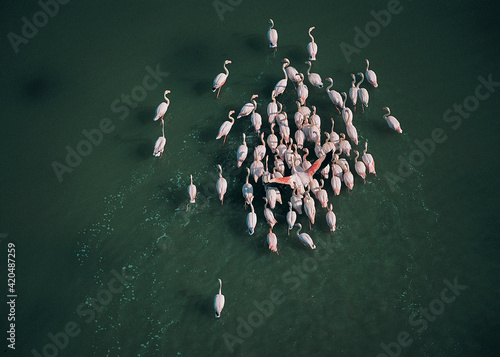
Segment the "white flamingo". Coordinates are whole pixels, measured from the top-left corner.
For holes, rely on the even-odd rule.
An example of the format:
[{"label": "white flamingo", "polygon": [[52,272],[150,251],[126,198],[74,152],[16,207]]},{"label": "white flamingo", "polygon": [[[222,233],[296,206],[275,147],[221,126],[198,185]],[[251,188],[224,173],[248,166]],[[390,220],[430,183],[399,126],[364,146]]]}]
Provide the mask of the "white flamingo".
[{"label": "white flamingo", "polygon": [[247,138],[246,137],[245,133],[242,134],[243,138],[243,141],[241,145],[238,148],[236,155],[237,162],[237,166],[238,168],[241,167],[246,158],[248,154],[248,147],[245,140]]},{"label": "white flamingo", "polygon": [[331,179],[331,184],[334,194],[334,195],[338,196],[340,194],[341,186],[341,178],[338,176],[334,174]]},{"label": "white flamingo", "polygon": [[222,311],[225,304],[225,298],[221,291],[222,287],[222,282],[220,278],[218,279],[219,283],[219,293],[215,295],[214,302],[215,317],[219,319],[221,315],[221,311]]},{"label": "white flamingo", "polygon": [[316,197],[321,204],[322,208],[326,208],[328,204],[328,194],[326,190],[324,188],[323,190],[324,184],[323,178],[322,180],[321,178],[318,191],[316,193]]},{"label": "white flamingo", "polygon": [[155,144],[154,153],[152,154],[156,157],[160,157],[163,154],[165,145],[166,144],[166,140],[164,132],[164,123],[162,119],[162,136],[160,136],[157,140]]},{"label": "white flamingo", "polygon": [[165,115],[168,109],[170,102],[169,98],[167,98],[167,95],[172,92],[170,90],[166,90],[164,93],[164,98],[166,102],[163,102],[158,105],[155,116],[153,120],[156,121],[159,119],[163,120],[161,121],[163,122],[164,115]]},{"label": "white flamingo", "polygon": [[335,151],[336,149],[336,145],[330,139],[330,133],[329,133],[325,131],[324,133],[326,137],[326,139],[322,146],[322,151],[326,154],[331,151]]},{"label": "white flamingo", "polygon": [[220,126],[218,135],[217,135],[216,139],[219,139],[224,136],[223,146],[229,133],[234,123],[235,120],[231,115],[236,112],[233,110],[231,110],[228,115],[228,117],[230,120],[231,121],[226,121]]},{"label": "white flamingo", "polygon": [[252,211],[247,214],[247,223],[248,231],[249,235],[253,235],[254,233],[257,221],[257,216],[255,213],[254,208],[252,203],[250,203],[251,210]]},{"label": "white flamingo", "polygon": [[371,173],[377,176],[375,169],[375,163],[373,158],[371,154],[367,153],[367,149],[368,143],[366,140],[365,145],[365,149],[363,152],[362,160],[365,165],[369,171],[369,173]]},{"label": "white flamingo", "polygon": [[264,171],[264,167],[263,163],[259,160],[254,160],[251,165],[250,168],[251,173],[254,179],[254,182],[257,183],[258,179],[263,175]]},{"label": "white flamingo", "polygon": [[316,43],[315,42],[314,38],[311,33],[311,31],[315,29],[315,27],[310,27],[308,32],[310,39],[311,37],[311,42],[309,42],[307,46],[307,50],[309,55],[309,60],[311,61],[315,61],[318,49],[318,47]]},{"label": "white flamingo", "polygon": [[243,197],[245,201],[245,210],[247,204],[251,204],[253,200],[254,197],[253,192],[253,187],[249,182],[250,170],[247,166],[246,170],[247,170],[246,182],[242,187],[242,191]]},{"label": "white flamingo", "polygon": [[293,227],[296,221],[297,217],[297,213],[293,210],[293,206],[291,201],[288,202],[289,206],[289,211],[288,211],[286,216],[286,220],[288,224],[288,230],[287,228],[288,235],[290,235],[290,231]]},{"label": "white flamingo", "polygon": [[266,141],[273,154],[275,153],[278,145],[278,139],[274,132],[274,129],[275,123],[272,123],[271,126],[271,134],[269,134]]},{"label": "white flamingo", "polygon": [[275,91],[273,90],[271,98],[271,102],[268,104],[267,109],[268,121],[270,125],[273,121],[274,121],[278,111],[278,106],[276,102],[275,95]]},{"label": "white flamingo", "polygon": [[300,80],[299,84],[298,82],[297,92],[298,98],[301,104],[304,105],[305,105],[306,100],[308,97],[308,89],[306,85],[304,83],[304,75],[301,73],[299,74]]},{"label": "white flamingo", "polygon": [[358,89],[356,85],[356,78],[354,74],[352,72],[351,74],[352,80],[351,87],[349,90],[349,97],[352,103],[354,110],[356,110],[356,106],[358,95]]},{"label": "white flamingo", "polygon": [[374,71],[369,69],[369,60],[367,59],[365,59],[366,63],[366,78],[369,83],[372,84],[374,88],[376,88],[378,87],[377,76],[375,72]]},{"label": "white flamingo", "polygon": [[272,19],[269,19],[270,27],[269,27],[267,35],[269,43],[269,47],[275,49],[275,51],[277,50],[278,34],[277,30],[272,27],[274,27],[274,23]]},{"label": "white flamingo", "polygon": [[265,200],[264,211],[264,215],[267,222],[271,228],[272,229],[277,222],[271,209],[267,207],[268,203],[268,199],[266,197],[262,198]]},{"label": "white flamingo", "polygon": [[321,119],[319,115],[317,114],[316,113],[316,107],[314,106],[312,106],[313,111],[311,116],[309,117],[309,121],[312,125],[316,126],[320,131],[321,128]]},{"label": "white flamingo", "polygon": [[256,94],[251,96],[251,102],[244,104],[241,109],[237,117],[237,119],[248,115],[252,113],[255,108],[255,103],[254,99],[258,97],[258,95]]},{"label": "white flamingo", "polygon": [[267,238],[268,246],[271,251],[276,252],[279,256],[279,253],[277,247],[277,238],[275,234],[275,233],[272,232],[272,228],[270,228]]},{"label": "white flamingo", "polygon": [[254,149],[254,160],[262,161],[266,154],[266,144],[264,140],[264,132],[260,133],[261,145],[256,146]]},{"label": "white flamingo", "polygon": [[283,142],[284,138],[282,137],[281,136],[280,143],[276,149],[276,153],[281,160],[283,160],[284,156],[284,152],[286,151],[287,147]]},{"label": "white flamingo", "polygon": [[368,107],[369,98],[369,94],[366,88],[360,88],[360,84],[364,81],[364,77],[363,73],[359,72],[357,74],[361,76],[361,79],[356,86],[358,90],[358,97],[361,102],[363,113],[364,111],[364,107]]},{"label": "white flamingo", "polygon": [[354,178],[352,173],[350,172],[348,163],[344,163],[344,168],[343,179],[345,184],[349,190],[351,192],[354,186]]},{"label": "white flamingo", "polygon": [[231,60],[225,60],[223,67],[224,67],[225,73],[219,73],[215,78],[213,82],[213,89],[212,87],[213,92],[217,91],[217,98],[218,98],[220,91],[221,88],[225,83],[227,79],[229,74],[229,70],[227,69],[226,65],[232,63]]},{"label": "white flamingo", "polygon": [[[283,160],[277,155],[275,155],[274,168],[274,169],[282,175],[283,175],[284,174],[285,166]],[[280,176],[282,177],[284,176]]]},{"label": "white flamingo", "polygon": [[297,129],[295,132],[294,137],[298,148],[301,149],[303,148],[306,137],[302,129]]},{"label": "white flamingo", "polygon": [[260,114],[256,112],[257,108],[257,103],[254,98],[253,96],[252,98],[252,102],[254,106],[251,116],[251,122],[254,128],[256,133],[259,135],[262,124],[262,118]]},{"label": "white flamingo", "polygon": [[288,79],[288,75],[286,69],[286,68],[289,63],[290,62],[283,62],[282,69],[283,72],[285,76],[285,78],[280,80],[275,86],[273,91],[272,94],[272,95],[274,98],[281,94],[285,91],[287,84]]},{"label": "white flamingo", "polygon": [[385,107],[381,109],[387,111],[387,112],[388,113],[383,116],[387,123],[390,128],[398,132],[398,133],[402,133],[402,130],[399,122],[395,117],[390,115],[391,114],[390,109],[389,107]]},{"label": "white flamingo", "polygon": [[342,154],[342,152],[345,153],[349,158],[350,156],[351,146],[349,142],[345,139],[345,135],[346,134],[342,133],[340,135],[339,147],[341,151]]},{"label": "white flamingo", "polygon": [[333,211],[333,206],[330,202],[330,204],[328,207],[328,211],[326,214],[326,221],[328,226],[329,226],[331,234],[336,230],[336,216],[334,212]]},{"label": "white flamingo", "polygon": [[297,192],[299,191],[295,188],[293,190],[293,193],[290,199],[290,201],[292,204],[293,209],[299,214],[301,215],[302,214],[303,204],[303,195]]},{"label": "white flamingo", "polygon": [[322,88],[323,86],[322,80],[319,74],[315,73],[310,73],[310,72],[312,65],[311,61],[307,61],[304,63],[309,65],[307,72],[308,79],[311,85],[312,85],[318,88]]},{"label": "white flamingo", "polygon": [[308,148],[304,148],[303,151],[306,153],[303,155],[302,162],[302,167],[304,171],[309,169],[312,166],[311,162],[307,160],[307,156],[309,155],[309,151]]},{"label": "white flamingo", "polygon": [[346,125],[351,124],[352,124],[353,116],[353,114],[350,108],[348,107],[346,107],[347,99],[347,94],[344,92],[342,92],[341,95],[343,98],[342,113],[342,117]]},{"label": "white flamingo", "polygon": [[330,90],[333,86],[333,79],[329,77],[324,80],[326,81],[330,81],[331,83],[327,88],[326,90],[331,101],[335,106],[340,115],[340,113],[341,113],[339,108],[342,108],[343,104],[343,101],[341,96],[340,93],[335,90]]},{"label": "white flamingo", "polygon": [[189,198],[189,202],[186,207],[186,210],[188,210],[188,207],[189,203],[195,203],[196,193],[197,195],[197,189],[195,185],[193,183],[192,175],[190,175],[190,180],[191,182],[187,189]]},{"label": "white flamingo", "polygon": [[221,203],[223,206],[223,202],[224,196],[227,190],[227,181],[222,175],[222,168],[220,164],[217,165],[217,166],[219,170],[219,178],[216,183],[216,189],[218,193]]},{"label": "white flamingo", "polygon": [[310,224],[309,225],[311,230],[311,225],[315,223],[315,217],[316,211],[314,199],[310,196],[309,191],[309,187],[308,189],[305,193],[304,200],[304,210],[309,219]]},{"label": "white flamingo", "polygon": [[336,148],[339,144],[340,138],[337,132],[334,131],[334,127],[335,125],[334,120],[335,119],[331,118],[332,127],[331,128],[330,137],[329,135],[330,142],[332,142],[335,146]]},{"label": "white flamingo", "polygon": [[283,114],[285,115],[283,119],[280,121],[279,126],[279,131],[281,136],[287,144],[290,142],[290,129],[288,125],[287,116],[286,112]]},{"label": "white flamingo", "polygon": [[356,156],[355,159],[355,170],[358,175],[362,178],[364,183],[366,183],[366,167],[363,162],[358,161],[359,153],[359,152],[355,150],[353,151]]},{"label": "white flamingo", "polygon": [[356,145],[358,145],[358,135],[357,130],[353,124],[352,126],[352,123],[346,125],[346,130],[348,135],[352,142]]},{"label": "white flamingo", "polygon": [[308,246],[312,249],[316,249],[316,247],[312,239],[309,234],[305,233],[300,233],[300,232],[302,229],[302,225],[299,223],[295,224],[295,226],[300,228],[297,231],[297,235],[299,239],[304,245]]},{"label": "white flamingo", "polygon": [[285,69],[288,77],[294,84],[299,82],[300,80],[299,73],[295,68],[290,65],[290,61],[286,58],[285,58],[281,61],[284,62],[286,65]]}]

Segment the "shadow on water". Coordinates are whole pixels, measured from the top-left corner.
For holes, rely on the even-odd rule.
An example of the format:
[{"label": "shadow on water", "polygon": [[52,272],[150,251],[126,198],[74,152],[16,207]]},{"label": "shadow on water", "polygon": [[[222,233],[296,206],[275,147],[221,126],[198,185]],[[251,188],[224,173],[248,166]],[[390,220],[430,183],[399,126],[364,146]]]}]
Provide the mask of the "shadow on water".
[{"label": "shadow on water", "polygon": [[214,310],[210,307],[213,306],[213,298],[206,295],[198,294],[200,293],[195,293],[188,289],[182,289],[178,291],[177,296],[179,298],[185,303],[185,307],[184,311],[188,309],[193,311],[202,316],[209,316]]},{"label": "shadow on water", "polygon": [[262,36],[254,34],[252,35],[247,35],[245,39],[245,43],[248,47],[256,52],[262,52],[262,50],[266,45],[268,46],[267,42],[262,40]]},{"label": "shadow on water", "polygon": [[150,122],[152,122],[156,112],[156,108],[150,107],[148,108],[143,108],[137,111],[136,112],[136,117],[139,122],[144,125],[148,124],[149,126]]}]

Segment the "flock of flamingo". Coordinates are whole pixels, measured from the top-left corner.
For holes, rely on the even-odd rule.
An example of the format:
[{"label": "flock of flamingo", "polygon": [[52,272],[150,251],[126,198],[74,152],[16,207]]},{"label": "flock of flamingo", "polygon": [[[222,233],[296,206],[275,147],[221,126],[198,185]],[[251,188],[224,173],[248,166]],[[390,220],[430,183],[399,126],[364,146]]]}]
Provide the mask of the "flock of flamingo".
[{"label": "flock of flamingo", "polygon": [[[334,81],[330,76],[323,80],[331,84],[325,89],[336,111],[342,118],[346,127],[347,139],[345,133],[336,133],[334,117],[330,118],[331,128],[329,132],[321,127],[322,121],[314,105],[309,108],[306,104],[310,91],[304,82],[305,76],[292,66],[288,58],[281,60],[284,78],[279,80],[272,91],[267,109],[267,121],[270,133],[266,136],[262,129],[262,116],[257,111],[257,94],[252,95],[249,102],[243,105],[237,116],[236,120],[248,116],[260,142],[253,149],[253,160],[247,169],[246,181],[242,187],[244,206],[251,206],[246,221],[249,235],[254,235],[257,221],[254,205],[254,190],[249,177],[257,184],[260,178],[265,189],[264,204],[264,216],[270,228],[267,237],[268,248],[278,254],[277,235],[272,231],[277,221],[273,212],[277,204],[283,204],[281,185],[291,186],[292,193],[288,203],[289,209],[286,215],[288,234],[295,226],[297,236],[302,243],[312,249],[316,248],[313,240],[308,233],[302,232],[302,224],[297,222],[297,215],[304,213],[308,218],[310,230],[315,222],[316,216],[316,200],[326,211],[326,221],[332,235],[336,228],[336,216],[324,185],[329,178],[334,195],[339,195],[343,183],[350,192],[354,186],[354,176],[347,158],[354,154],[354,172],[366,183],[367,173],[376,175],[374,157],[368,151],[368,142],[365,140],[363,154],[359,162],[360,151],[351,148],[358,145],[358,134],[352,120],[359,99],[363,113],[369,102],[369,93],[367,89],[359,86],[366,80],[374,88],[378,87],[377,74],[369,68],[368,58],[365,73],[351,74],[352,82],[347,94],[332,89]],[[276,99],[287,90],[289,79],[297,92],[297,109],[293,116],[295,124],[295,131],[292,136],[287,114],[283,109],[283,105]],[[309,27],[308,34],[311,40],[307,45],[308,61],[307,78],[310,84],[319,90],[323,88],[323,81],[318,73],[311,73],[312,62],[316,60],[318,48],[312,33],[315,27]],[[171,92],[167,89],[164,93],[165,100],[157,108],[154,120],[162,120],[162,135],[156,140],[153,155],[159,158],[162,154],[166,143],[163,118],[171,102],[166,96]],[[215,139],[223,139],[223,146],[235,122],[235,110],[228,112],[228,120],[223,122]],[[219,97],[221,89],[228,79],[230,60],[225,60],[223,65],[224,71],[215,77],[212,89]],[[242,142],[236,153],[236,165],[239,169],[245,164],[249,152],[245,133],[242,133]],[[222,205],[228,185],[227,181],[222,175],[222,165],[217,165],[219,172],[216,188]],[[383,107],[387,113],[383,115],[390,129],[402,134],[401,126],[388,107]],[[219,279],[219,291],[214,300],[215,317],[219,317],[226,301],[221,291],[223,282]],[[269,47],[277,51],[278,35],[271,18],[267,35]],[[186,207],[195,202],[197,191],[191,174],[188,189],[189,202]],[[312,162],[307,159],[310,153],[308,145],[312,146],[316,159]],[[273,168],[269,170],[269,156],[273,162]],[[319,170],[321,179],[313,178]],[[346,105],[348,97],[353,109]],[[325,139],[322,143],[322,129]]]}]

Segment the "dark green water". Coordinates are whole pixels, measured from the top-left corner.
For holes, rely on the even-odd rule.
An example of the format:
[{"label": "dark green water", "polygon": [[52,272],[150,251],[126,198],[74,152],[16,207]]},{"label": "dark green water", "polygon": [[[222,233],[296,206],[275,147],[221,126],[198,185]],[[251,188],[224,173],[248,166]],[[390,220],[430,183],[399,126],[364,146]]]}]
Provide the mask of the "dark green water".
[{"label": "dark green water", "polygon": [[[110,3],[74,1],[60,7],[59,12],[15,53],[6,35],[21,32],[23,15],[30,19],[41,8],[34,2],[1,5],[2,63],[0,102],[2,108],[0,221],[2,269],[3,295],[7,296],[7,243],[16,244],[16,351],[7,348],[6,333],[0,350],[7,356],[32,356],[32,350],[58,356],[390,356],[495,356],[498,349],[498,189],[498,84],[478,92],[485,99],[473,101],[481,78],[499,82],[498,5],[492,1],[458,1],[447,3],[401,1],[402,11],[347,60],[340,43],[354,44],[355,30],[374,20],[369,11],[386,9],[389,3],[367,1],[298,3],[234,1],[221,20],[211,1],[159,1]],[[294,234],[286,236],[286,204],[276,208],[279,257],[268,250],[261,188],[255,184],[258,221],[255,236],[247,235],[241,190],[246,171],[233,168],[242,132],[247,132],[250,151],[258,143],[248,117],[236,122],[224,147],[214,138],[229,109],[237,110],[256,92],[266,134],[270,132],[265,111],[272,88],[282,76],[280,59],[287,56],[299,71],[305,71],[307,29],[312,25],[319,50],[313,71],[335,79],[334,89],[348,91],[351,72],[364,71],[364,58],[368,58],[379,79],[379,89],[370,88],[370,108],[353,116],[362,143],[369,139],[369,152],[375,157],[378,179],[370,176],[365,185],[356,177],[354,191],[335,197],[328,183],[328,192],[337,217],[337,231],[330,237],[323,210],[317,202],[317,223],[308,231],[318,246],[315,252],[303,247]],[[60,183],[51,165],[55,161],[65,164],[66,146],[74,148],[85,138],[81,131],[96,129],[106,117],[114,126],[72,172],[63,173]],[[127,113],[112,111],[112,103],[142,84],[150,66],[169,73]],[[167,147],[160,161],[150,155],[161,128],[152,119],[165,89],[172,90],[166,121]],[[316,105],[325,130],[330,131],[329,116],[335,117],[337,132],[346,128],[324,91],[313,87],[309,86],[308,105]],[[231,59],[230,75],[218,101],[210,91],[213,78],[222,70],[223,59]],[[420,162],[417,141],[429,140],[437,127],[447,138]],[[222,278],[226,304],[220,320],[213,319],[213,298],[218,289],[217,278]],[[230,187],[222,207],[214,189],[219,162]],[[276,55],[266,46],[267,19],[273,17],[280,36]],[[389,106],[404,130],[403,136],[390,131],[382,118],[382,106]],[[282,99],[293,129],[295,91],[290,83]],[[198,187],[197,203],[185,211],[190,173]],[[398,174],[399,158],[415,160],[412,171],[404,177]],[[463,116],[442,116],[466,100]],[[59,336],[63,349],[50,349],[50,334]],[[465,290],[441,292],[456,280]],[[4,302],[0,319],[6,332],[8,311]],[[100,300],[93,309],[79,306],[88,299]],[[127,274],[126,289],[113,272]],[[60,337],[68,324],[75,337]],[[395,185],[388,183],[389,172],[400,177]],[[266,316],[261,315],[256,305],[267,306]],[[267,304],[279,292],[279,304]],[[254,327],[240,327],[250,320]],[[298,219],[306,227],[306,216]]]}]

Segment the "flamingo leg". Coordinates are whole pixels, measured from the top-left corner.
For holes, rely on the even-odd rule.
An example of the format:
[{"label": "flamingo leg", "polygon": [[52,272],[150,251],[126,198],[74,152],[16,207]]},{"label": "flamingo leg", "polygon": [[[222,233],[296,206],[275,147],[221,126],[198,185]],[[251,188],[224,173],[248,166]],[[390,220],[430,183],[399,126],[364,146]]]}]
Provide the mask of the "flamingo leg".
[{"label": "flamingo leg", "polygon": [[186,206],[186,211],[188,211],[188,203]]},{"label": "flamingo leg", "polygon": [[221,85],[218,89],[217,94],[217,99],[219,96],[219,92],[220,94]]},{"label": "flamingo leg", "polygon": [[223,143],[223,147],[224,146],[227,136],[226,134],[224,137]]}]

